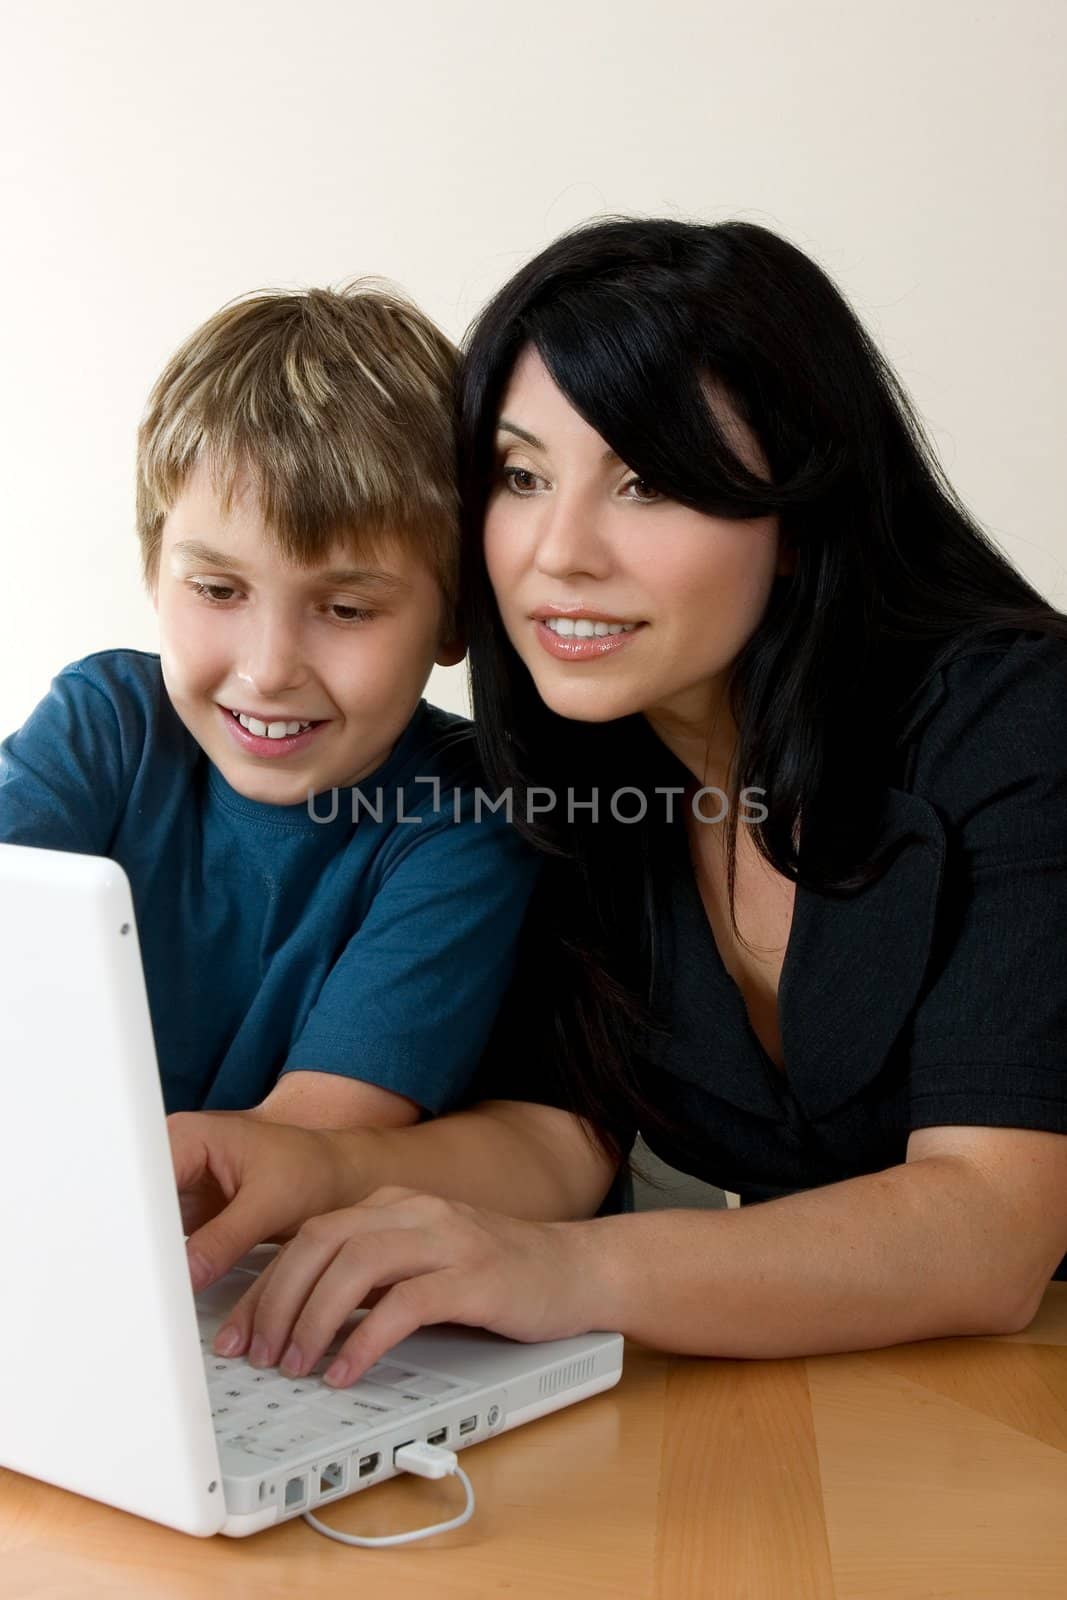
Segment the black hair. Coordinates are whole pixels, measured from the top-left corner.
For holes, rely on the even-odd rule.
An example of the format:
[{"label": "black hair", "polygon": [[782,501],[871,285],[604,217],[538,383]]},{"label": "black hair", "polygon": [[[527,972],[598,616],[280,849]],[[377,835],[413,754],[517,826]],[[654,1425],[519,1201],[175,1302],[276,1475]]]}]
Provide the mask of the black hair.
[{"label": "black hair", "polygon": [[[601,819],[527,818],[526,790],[642,783],[656,768],[656,741],[641,716],[597,724],[571,722],[547,708],[506,635],[487,576],[482,546],[484,516],[495,475],[495,430],[506,385],[521,351],[534,347],[560,391],[630,469],[661,493],[703,513],[735,519],[778,516],[782,540],[795,551],[795,570],[775,580],[764,615],[731,669],[730,704],[738,731],[731,799],[747,784],[762,788],[767,820],[751,824],[757,848],[779,873],[822,894],[856,893],[890,864],[870,853],[877,808],[908,700],[965,642],[1006,629],[1067,633],[1067,620],[1025,580],[958,500],[897,377],[829,277],[796,246],[757,224],[611,218],[581,225],[542,250],[493,297],[466,335],[458,381],[460,482],[464,511],[462,599],[478,740],[490,782],[513,795],[516,823],[548,856],[510,1006],[527,1049],[540,1027],[541,1055],[610,1152],[633,1125],[671,1130],[641,1082],[642,1030],[666,1026],[654,1011],[656,903],[662,887],[666,833],[655,820],[625,825]],[[712,394],[717,391],[760,442],[770,479],[751,472],[734,451]],[[728,841],[732,916],[737,807],[730,804]],[[848,791],[849,806],[832,808],[826,798]]]}]

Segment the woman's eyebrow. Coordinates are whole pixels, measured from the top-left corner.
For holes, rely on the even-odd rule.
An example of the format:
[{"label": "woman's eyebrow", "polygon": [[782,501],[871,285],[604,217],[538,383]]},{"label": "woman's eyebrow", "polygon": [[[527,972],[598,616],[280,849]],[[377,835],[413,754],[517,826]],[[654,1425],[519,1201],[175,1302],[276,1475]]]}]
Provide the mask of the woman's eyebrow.
[{"label": "woman's eyebrow", "polygon": [[[521,427],[505,418],[501,418],[498,424],[497,431],[510,433],[527,443],[534,449],[544,451],[548,448],[541,440]],[[616,451],[609,447],[603,453],[602,458],[604,462],[622,462]]]},{"label": "woman's eyebrow", "polygon": [[534,435],[507,419],[501,418],[499,422],[497,431],[510,433],[527,443],[533,448],[544,451],[546,447],[543,442]]}]

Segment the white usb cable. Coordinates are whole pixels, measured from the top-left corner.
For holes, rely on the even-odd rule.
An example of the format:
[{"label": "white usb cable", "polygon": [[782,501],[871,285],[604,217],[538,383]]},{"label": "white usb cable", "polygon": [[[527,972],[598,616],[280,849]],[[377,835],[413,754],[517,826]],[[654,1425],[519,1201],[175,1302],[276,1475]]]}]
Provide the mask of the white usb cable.
[{"label": "white usb cable", "polygon": [[359,1547],[384,1547],[404,1545],[458,1528],[471,1520],[475,1506],[474,1492],[469,1478],[459,1465],[454,1452],[422,1442],[412,1442],[394,1451],[393,1464],[405,1471],[425,1478],[436,1479],[454,1475],[463,1483],[466,1493],[466,1504],[463,1512],[453,1519],[407,1533],[377,1537],[360,1537],[343,1533],[324,1524],[310,1512],[303,1513],[303,1519],[318,1532],[338,1542]]}]

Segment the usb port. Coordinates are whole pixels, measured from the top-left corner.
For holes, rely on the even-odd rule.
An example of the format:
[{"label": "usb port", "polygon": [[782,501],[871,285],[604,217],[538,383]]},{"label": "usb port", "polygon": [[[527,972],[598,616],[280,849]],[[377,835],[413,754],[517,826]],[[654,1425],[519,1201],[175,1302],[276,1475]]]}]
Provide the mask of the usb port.
[{"label": "usb port", "polygon": [[442,1445],[447,1441],[448,1435],[448,1428],[446,1426],[427,1436],[427,1444],[434,1446],[438,1446]]},{"label": "usb port", "polygon": [[474,1415],[461,1420],[458,1426],[458,1431],[460,1435],[468,1434],[474,1431],[477,1426],[478,1421],[478,1417]]},{"label": "usb port", "polygon": [[358,1467],[358,1474],[360,1478],[365,1478],[373,1474],[379,1467],[381,1458],[380,1453],[376,1452],[360,1459]]}]

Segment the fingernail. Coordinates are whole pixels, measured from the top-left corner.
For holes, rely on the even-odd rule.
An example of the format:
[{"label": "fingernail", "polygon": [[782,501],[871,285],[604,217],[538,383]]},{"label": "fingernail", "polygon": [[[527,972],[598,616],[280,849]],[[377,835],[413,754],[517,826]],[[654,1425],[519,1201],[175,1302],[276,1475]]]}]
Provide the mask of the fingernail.
[{"label": "fingernail", "polygon": [[194,1289],[199,1290],[211,1279],[211,1269],[207,1261],[200,1254],[191,1251],[187,1253],[189,1271]]},{"label": "fingernail", "polygon": [[227,1325],[218,1332],[214,1346],[217,1353],[223,1356],[229,1356],[234,1354],[240,1346],[242,1336],[239,1329],[232,1325]]},{"label": "fingernail", "polygon": [[262,1334],[256,1334],[252,1340],[248,1356],[250,1364],[257,1366],[268,1364],[269,1348],[268,1342]]},{"label": "fingernail", "polygon": [[336,1360],[324,1373],[324,1381],[333,1385],[343,1385],[348,1382],[350,1374],[349,1363],[345,1360]]},{"label": "fingernail", "polygon": [[303,1355],[295,1343],[290,1343],[279,1365],[281,1369],[294,1376],[299,1375],[303,1362]]}]

